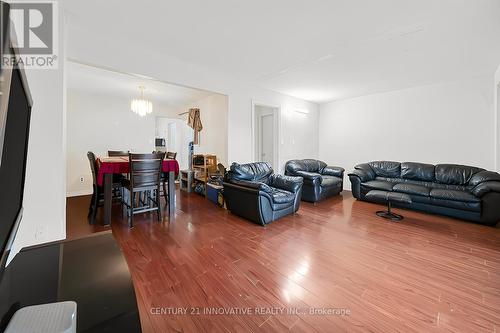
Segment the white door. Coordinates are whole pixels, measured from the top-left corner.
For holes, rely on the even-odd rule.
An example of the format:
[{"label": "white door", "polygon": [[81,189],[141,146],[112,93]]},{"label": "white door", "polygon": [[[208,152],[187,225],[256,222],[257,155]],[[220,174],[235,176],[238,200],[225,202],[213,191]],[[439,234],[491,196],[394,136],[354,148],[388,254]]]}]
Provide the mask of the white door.
[{"label": "white door", "polygon": [[274,114],[269,114],[267,115],[261,115],[261,148],[260,150],[261,154],[261,161],[268,162],[273,168],[274,160]]},{"label": "white door", "polygon": [[168,151],[175,152],[177,151],[176,139],[177,135],[177,130],[176,123],[172,122],[168,124],[168,128],[167,147]]}]

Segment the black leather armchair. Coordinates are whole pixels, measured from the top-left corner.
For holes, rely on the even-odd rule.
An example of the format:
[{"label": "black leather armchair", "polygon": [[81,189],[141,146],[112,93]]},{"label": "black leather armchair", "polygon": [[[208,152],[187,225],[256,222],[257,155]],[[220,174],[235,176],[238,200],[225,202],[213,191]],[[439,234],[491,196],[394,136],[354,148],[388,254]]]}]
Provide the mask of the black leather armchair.
[{"label": "black leather armchair", "polygon": [[258,163],[241,164],[233,163],[227,173],[223,184],[224,188],[224,196],[227,207],[232,213],[260,224],[265,225],[284,216],[295,213],[299,208],[303,181],[301,177],[292,177],[274,174],[273,169],[265,162],[256,162]]},{"label": "black leather armchair", "polygon": [[329,166],[324,162],[312,159],[305,159],[303,160],[292,160],[287,162],[285,168],[285,174],[292,176],[299,176],[304,178],[304,182],[302,194],[302,200],[310,202],[316,202],[338,194],[343,190],[343,181],[344,169],[340,167]]},{"label": "black leather armchair", "polygon": [[496,225],[500,220],[500,174],[475,167],[462,165],[446,164],[435,165],[410,162],[375,161],[355,166],[355,170],[349,173],[353,196],[361,200],[367,200],[366,195],[370,190],[381,190],[390,192],[407,193],[412,199],[412,204],[393,204],[397,206],[437,214],[449,216],[488,225]]}]

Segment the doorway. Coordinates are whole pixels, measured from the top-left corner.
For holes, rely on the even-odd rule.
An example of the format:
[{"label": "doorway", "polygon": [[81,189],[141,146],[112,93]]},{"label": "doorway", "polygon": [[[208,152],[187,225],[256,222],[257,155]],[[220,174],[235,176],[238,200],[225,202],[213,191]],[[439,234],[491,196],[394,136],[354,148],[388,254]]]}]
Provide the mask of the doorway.
[{"label": "doorway", "polygon": [[278,170],[279,163],[278,150],[279,126],[279,118],[280,108],[277,106],[268,105],[257,103],[253,103],[252,111],[253,117],[253,155],[255,161],[260,161],[269,163],[273,169]]},{"label": "doorway", "polygon": [[176,142],[177,134],[177,126],[176,122],[169,122],[168,125],[168,132],[167,147],[167,151],[178,152],[181,148],[182,147],[178,147]]},{"label": "doorway", "polygon": [[169,151],[177,153],[177,160],[181,169],[187,169],[188,165],[188,155],[186,147],[188,147],[188,143],[192,140],[192,131],[183,119],[164,117],[156,117],[155,125],[156,129],[156,138],[161,138],[165,139],[165,147],[159,150]]}]

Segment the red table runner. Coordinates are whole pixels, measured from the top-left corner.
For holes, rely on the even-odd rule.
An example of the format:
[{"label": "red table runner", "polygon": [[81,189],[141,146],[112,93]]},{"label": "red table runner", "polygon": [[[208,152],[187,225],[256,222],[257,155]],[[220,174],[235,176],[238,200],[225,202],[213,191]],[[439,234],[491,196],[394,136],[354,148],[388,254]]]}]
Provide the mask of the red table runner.
[{"label": "red table runner", "polygon": [[[103,158],[97,158],[98,169],[97,182],[99,186],[103,186],[104,182],[104,174],[118,174],[129,173],[130,169],[128,157],[107,157]],[[173,159],[164,159],[162,165],[162,171],[167,172],[174,171],[177,177],[179,171],[179,165],[177,161]]]}]

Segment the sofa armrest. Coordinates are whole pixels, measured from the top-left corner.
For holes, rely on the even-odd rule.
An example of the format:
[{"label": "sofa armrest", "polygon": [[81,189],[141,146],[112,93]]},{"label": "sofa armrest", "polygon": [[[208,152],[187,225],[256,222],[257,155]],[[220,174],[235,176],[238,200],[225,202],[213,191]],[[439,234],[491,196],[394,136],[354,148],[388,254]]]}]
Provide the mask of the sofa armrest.
[{"label": "sofa armrest", "polygon": [[363,199],[361,197],[361,183],[362,181],[360,177],[352,173],[349,174],[349,179],[351,183],[351,188],[352,194],[355,198],[359,199]]},{"label": "sofa armrest", "polygon": [[469,182],[469,185],[474,186],[476,186],[482,183],[487,182],[499,182],[500,180],[500,174],[496,172],[484,170],[477,173],[472,176]]},{"label": "sofa armrest", "polygon": [[363,182],[369,181],[374,179],[371,174],[362,169],[356,169],[352,171],[347,175],[350,177],[356,176],[357,177]]},{"label": "sofa armrest", "polygon": [[239,186],[244,187],[258,191],[261,191],[269,193],[273,191],[271,189],[267,184],[260,182],[241,180],[232,180],[231,179],[230,184],[238,185]]},{"label": "sofa armrest", "polygon": [[331,166],[326,166],[321,172],[322,175],[336,176],[337,177],[343,178],[343,176],[345,169],[341,167]]},{"label": "sofa armrest", "polygon": [[303,178],[304,180],[308,180],[313,181],[317,179],[320,179],[321,181],[321,174],[317,173],[310,172],[304,171],[296,171],[294,176],[298,176]]},{"label": "sofa armrest", "polygon": [[367,181],[372,180],[376,178],[376,174],[370,165],[371,164],[365,163],[361,163],[363,164],[359,164],[354,167],[355,170],[360,170],[362,173],[362,181]]},{"label": "sofa armrest", "polygon": [[257,186],[250,187],[246,186],[238,185],[232,182],[223,182],[224,190],[224,198],[228,210],[235,214],[260,224],[265,225],[273,219],[272,204],[273,200],[271,194],[264,191],[259,190]]},{"label": "sofa armrest", "polygon": [[292,176],[278,175],[277,176],[276,174],[271,176],[270,181],[270,186],[285,190],[290,192],[297,193],[300,189],[302,186],[303,182],[303,178],[301,177]]},{"label": "sofa armrest", "polygon": [[486,194],[487,193],[492,192],[496,192],[500,193],[500,181],[488,181],[480,183],[472,189],[472,194],[480,198]]}]

